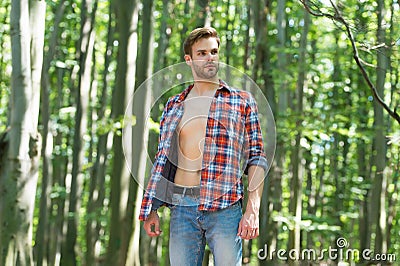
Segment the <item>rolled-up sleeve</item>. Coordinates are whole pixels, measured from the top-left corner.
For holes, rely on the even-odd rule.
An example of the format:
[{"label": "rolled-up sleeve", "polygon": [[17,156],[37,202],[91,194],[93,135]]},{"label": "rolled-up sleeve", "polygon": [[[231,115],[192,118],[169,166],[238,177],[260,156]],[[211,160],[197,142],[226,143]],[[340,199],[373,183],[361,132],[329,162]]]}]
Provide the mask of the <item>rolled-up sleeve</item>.
[{"label": "rolled-up sleeve", "polygon": [[248,168],[253,165],[263,168],[265,172],[268,168],[268,164],[264,150],[264,146],[262,133],[259,120],[257,104],[251,94],[249,93],[248,103],[246,107],[245,133],[246,135],[246,149],[248,153],[248,158],[245,170],[245,174],[249,173],[248,172]]}]

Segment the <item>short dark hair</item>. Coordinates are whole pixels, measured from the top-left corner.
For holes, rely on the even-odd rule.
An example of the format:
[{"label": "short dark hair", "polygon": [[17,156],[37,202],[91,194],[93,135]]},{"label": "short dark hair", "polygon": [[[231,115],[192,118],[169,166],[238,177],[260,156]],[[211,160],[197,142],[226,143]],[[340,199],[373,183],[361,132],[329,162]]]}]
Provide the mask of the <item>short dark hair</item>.
[{"label": "short dark hair", "polygon": [[204,38],[208,38],[212,37],[216,38],[219,48],[220,43],[220,39],[217,32],[214,28],[210,27],[205,27],[201,28],[197,28],[192,31],[186,39],[183,46],[184,50],[184,54],[192,56],[192,48],[193,44],[197,42],[199,40]]}]

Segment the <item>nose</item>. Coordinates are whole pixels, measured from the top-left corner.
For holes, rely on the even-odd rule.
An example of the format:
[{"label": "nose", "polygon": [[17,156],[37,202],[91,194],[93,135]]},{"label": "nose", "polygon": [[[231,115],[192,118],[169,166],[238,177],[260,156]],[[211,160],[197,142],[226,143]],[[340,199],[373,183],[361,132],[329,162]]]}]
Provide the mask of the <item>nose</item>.
[{"label": "nose", "polygon": [[208,61],[214,61],[215,55],[211,54],[213,53],[208,53],[206,59]]}]

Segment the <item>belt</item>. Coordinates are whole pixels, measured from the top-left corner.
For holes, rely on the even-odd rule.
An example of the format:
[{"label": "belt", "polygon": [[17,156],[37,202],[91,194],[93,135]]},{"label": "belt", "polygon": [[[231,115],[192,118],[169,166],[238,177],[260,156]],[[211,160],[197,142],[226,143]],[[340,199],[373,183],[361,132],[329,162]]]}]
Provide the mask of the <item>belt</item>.
[{"label": "belt", "polygon": [[191,187],[178,186],[174,186],[173,193],[178,194],[190,196],[200,196],[200,188],[199,186]]}]

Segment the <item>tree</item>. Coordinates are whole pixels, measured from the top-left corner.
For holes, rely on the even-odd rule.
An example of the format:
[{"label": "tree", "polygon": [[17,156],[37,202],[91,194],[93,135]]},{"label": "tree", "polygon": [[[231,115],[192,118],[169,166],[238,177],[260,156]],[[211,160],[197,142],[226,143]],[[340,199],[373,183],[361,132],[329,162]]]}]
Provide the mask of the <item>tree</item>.
[{"label": "tree", "polygon": [[37,129],[39,115],[40,81],[43,56],[43,49],[45,22],[45,12],[46,6],[44,1],[13,0],[11,7],[11,22],[12,62],[12,85],[10,119],[10,124],[3,140],[7,142],[4,153],[1,154],[0,166],[0,186],[2,190],[0,194],[0,265],[33,265],[32,246],[32,225],[36,188],[38,177],[40,151],[41,147],[40,136]]},{"label": "tree", "polygon": [[[135,83],[135,79],[138,37],[137,38],[138,20],[138,1],[133,1],[117,0],[114,5],[117,23],[116,28],[119,43],[118,52],[118,65],[116,73],[116,82],[113,94],[112,113],[112,118],[116,121],[122,122],[122,119],[128,106],[129,98],[128,96],[133,94]],[[110,236],[107,251],[107,256],[106,261],[108,265],[126,265],[123,259],[125,256],[123,247],[127,246],[121,242],[129,240],[123,235],[131,229],[125,227],[126,212],[127,208],[129,192],[129,186],[131,179],[125,159],[122,144],[121,131],[114,134],[113,143],[113,176],[111,180],[111,187],[110,204],[111,208],[110,231]]]},{"label": "tree", "polygon": [[40,199],[40,206],[38,228],[36,232],[35,243],[35,260],[38,266],[42,266],[44,262],[51,262],[49,249],[51,236],[49,228],[49,219],[51,211],[51,203],[49,196],[52,186],[52,181],[53,173],[51,165],[51,158],[53,138],[49,128],[51,127],[50,116],[50,102],[49,98],[50,88],[50,79],[49,74],[50,64],[53,59],[58,38],[60,21],[65,10],[65,0],[61,0],[57,7],[57,11],[55,16],[54,29],[51,35],[49,47],[50,48],[44,59],[41,76],[41,108],[40,112],[42,119],[43,130],[42,131],[42,169],[41,190],[42,196]]},{"label": "tree", "polygon": [[113,131],[107,131],[101,128],[102,124],[107,120],[106,112],[108,104],[109,94],[107,89],[110,85],[110,73],[109,69],[113,58],[113,45],[114,38],[113,9],[110,3],[108,9],[109,18],[107,25],[107,37],[106,48],[104,52],[104,67],[102,70],[102,87],[98,107],[96,111],[97,120],[103,123],[98,123],[97,130],[92,138],[93,140],[98,135],[98,141],[96,151],[97,155],[92,169],[89,188],[89,198],[87,206],[86,240],[87,250],[85,256],[86,265],[94,265],[97,258],[101,255],[98,247],[100,242],[100,233],[104,228],[98,216],[104,206],[104,202],[106,198],[106,171],[108,162],[107,158],[109,154],[108,141],[109,136],[113,134]]},{"label": "tree", "polygon": [[[371,232],[375,232],[375,253],[387,253],[386,220],[387,216],[386,209],[386,191],[388,181],[386,167],[386,156],[387,150],[385,136],[385,121],[383,115],[383,110],[377,101],[374,105],[374,125],[375,129],[374,146],[376,153],[373,158],[373,164],[376,167],[372,174],[373,181],[373,185],[371,197],[371,224],[373,227]],[[382,98],[384,98],[384,85],[386,77],[387,67],[388,66],[385,46],[382,46],[377,54],[377,77],[376,82],[377,94]],[[377,40],[379,43],[386,44],[386,37],[384,25],[384,20],[385,6],[383,0],[378,0],[377,11],[378,19]]]},{"label": "tree", "polygon": [[153,45],[154,37],[153,28],[154,20],[153,16],[154,6],[152,1],[148,1],[144,3],[142,16],[143,24],[141,33],[142,37],[142,41],[140,47],[141,52],[138,58],[136,70],[137,78],[135,93],[132,104],[133,112],[136,122],[132,129],[132,153],[131,162],[132,167],[131,169],[133,178],[130,181],[130,191],[128,199],[128,208],[125,221],[128,227],[133,228],[127,236],[130,236],[129,243],[129,249],[127,249],[127,265],[140,265],[139,247],[140,229],[140,223],[137,219],[140,213],[140,208],[143,191],[139,185],[145,183],[145,176],[147,172],[147,146],[149,134],[148,119],[150,114],[152,91],[151,82],[143,83],[147,78],[151,76],[153,69],[154,52]]},{"label": "tree", "polygon": [[327,17],[339,23],[343,24],[346,33],[351,43],[353,52],[353,57],[359,68],[365,80],[370,88],[372,92],[374,97],[378,103],[392,118],[400,124],[400,116],[395,107],[393,110],[387,105],[379,94],[377,87],[373,83],[364,67],[364,62],[359,56],[358,49],[356,45],[356,42],[354,38],[353,33],[349,24],[343,17],[340,12],[337,6],[331,1],[331,4],[334,9],[334,15],[327,13],[319,12],[315,12],[311,9],[306,0],[300,0],[308,12],[313,15],[319,17]]},{"label": "tree", "polygon": [[88,119],[89,94],[91,83],[91,69],[92,55],[94,47],[94,28],[93,24],[97,8],[97,0],[83,0],[81,11],[81,38],[79,44],[79,82],[76,97],[76,118],[75,122],[73,162],[69,206],[69,213],[72,214],[68,218],[67,236],[62,258],[62,265],[76,265],[76,243],[78,235],[78,220],[80,216],[81,197],[84,175],[82,172],[82,167],[84,159],[85,150],[82,144],[82,141],[87,131]]},{"label": "tree", "polygon": [[[294,219],[293,224],[293,229],[292,227],[289,234],[288,251],[293,249],[300,252],[301,246],[301,226],[300,226],[302,218],[302,185],[304,172],[303,151],[300,143],[302,136],[302,124],[304,107],[303,98],[305,81],[307,70],[306,66],[307,44],[310,21],[310,17],[308,13],[304,11],[304,24],[301,36],[299,51],[298,74],[296,89],[296,93],[295,110],[298,117],[296,122],[295,145],[292,151],[291,162],[293,168],[292,173],[291,194],[289,208],[290,212]],[[295,261],[290,263],[298,264],[299,263]]]}]

